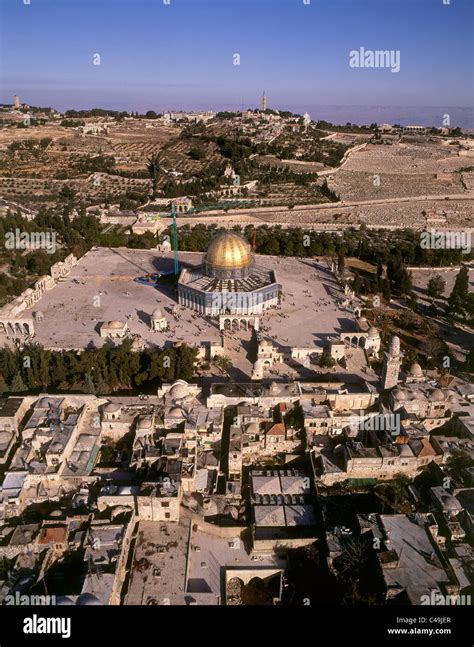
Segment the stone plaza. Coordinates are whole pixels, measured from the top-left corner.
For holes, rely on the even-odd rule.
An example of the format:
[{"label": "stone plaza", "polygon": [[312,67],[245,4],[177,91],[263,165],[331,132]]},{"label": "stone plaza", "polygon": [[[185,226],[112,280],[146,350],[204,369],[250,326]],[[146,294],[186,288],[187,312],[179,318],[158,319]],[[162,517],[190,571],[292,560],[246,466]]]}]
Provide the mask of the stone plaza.
[{"label": "stone plaza", "polygon": [[[41,299],[21,315],[35,320],[35,342],[51,349],[84,349],[92,345],[99,347],[108,341],[100,335],[101,326],[108,323],[121,322],[125,324],[129,334],[147,346],[162,346],[181,341],[196,345],[203,341],[220,344],[219,320],[197,313],[178,303],[175,285],[172,280],[159,281],[156,287],[135,282],[138,277],[172,268],[172,255],[151,250],[92,248],[78,263],[69,274],[43,295]],[[282,288],[281,305],[265,311],[260,317],[259,325],[262,335],[274,343],[298,347],[321,347],[330,338],[354,329],[354,315],[340,305],[344,295],[334,276],[325,264],[310,260],[264,256],[257,256],[256,260],[262,268],[277,272]],[[151,318],[156,308],[160,308],[169,325],[169,330],[152,330]],[[183,251],[180,255],[181,268],[192,267],[201,262],[202,254]]]}]

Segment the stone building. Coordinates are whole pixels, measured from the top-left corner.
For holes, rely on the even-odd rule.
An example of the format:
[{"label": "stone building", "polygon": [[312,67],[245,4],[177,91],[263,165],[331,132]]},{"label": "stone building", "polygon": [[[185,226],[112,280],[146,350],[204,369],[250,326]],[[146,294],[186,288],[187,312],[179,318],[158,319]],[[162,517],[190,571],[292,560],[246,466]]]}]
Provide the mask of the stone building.
[{"label": "stone building", "polygon": [[277,280],[275,271],[260,267],[255,264],[252,250],[248,242],[240,235],[234,232],[224,232],[216,236],[211,242],[201,264],[190,269],[186,268],[182,270],[178,283],[178,302],[204,315],[216,316],[229,314],[242,315],[251,315],[260,314],[268,308],[279,306],[281,287]]},{"label": "stone building", "polygon": [[166,331],[169,327],[168,320],[164,317],[160,308],[156,308],[153,312],[151,316],[151,329],[154,331],[160,331],[158,332]]},{"label": "stone building", "polygon": [[402,355],[400,349],[400,340],[397,336],[393,336],[390,344],[389,351],[385,355],[382,379],[382,387],[384,391],[392,388],[398,384],[400,368],[402,359]]},{"label": "stone building", "polygon": [[23,312],[31,308],[40,301],[45,291],[52,289],[58,281],[68,276],[72,269],[77,263],[77,259],[73,254],[69,254],[64,261],[58,262],[51,266],[50,275],[42,276],[36,280],[33,287],[27,288],[24,292],[7,304],[0,308],[0,332],[10,337],[17,338],[34,337],[34,321],[32,316],[22,317]]},{"label": "stone building", "polygon": [[114,321],[104,322],[101,326],[100,331],[100,335],[102,338],[119,339],[124,338],[128,332],[128,328],[127,323],[115,320]]}]

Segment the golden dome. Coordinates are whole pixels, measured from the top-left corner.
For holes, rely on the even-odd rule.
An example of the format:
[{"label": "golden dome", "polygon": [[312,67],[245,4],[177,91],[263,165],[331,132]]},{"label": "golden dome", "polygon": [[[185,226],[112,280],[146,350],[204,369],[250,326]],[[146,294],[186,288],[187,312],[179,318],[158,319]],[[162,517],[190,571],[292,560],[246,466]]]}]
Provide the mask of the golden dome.
[{"label": "golden dome", "polygon": [[249,268],[253,262],[253,257],[251,248],[247,240],[240,235],[234,232],[225,232],[216,236],[210,243],[206,254],[205,263],[209,270],[221,270],[226,271],[241,270]]}]

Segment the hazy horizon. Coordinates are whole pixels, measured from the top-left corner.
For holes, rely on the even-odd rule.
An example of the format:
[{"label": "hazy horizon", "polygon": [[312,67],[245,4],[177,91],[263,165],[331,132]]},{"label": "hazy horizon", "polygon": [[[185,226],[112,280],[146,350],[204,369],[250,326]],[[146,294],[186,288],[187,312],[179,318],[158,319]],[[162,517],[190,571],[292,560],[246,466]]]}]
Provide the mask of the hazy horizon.
[{"label": "hazy horizon", "polygon": [[[14,94],[32,105],[53,106],[59,109],[101,107],[127,111],[212,109],[217,110],[259,107],[263,89],[267,93],[269,107],[309,113],[312,117],[356,122],[379,121],[370,115],[380,113],[382,121],[419,122],[442,126],[442,115],[449,113],[451,126],[474,127],[474,86],[472,68],[474,56],[471,29],[474,18],[474,3],[469,0],[457,0],[445,6],[441,0],[384,0],[382,12],[379,0],[311,0],[309,6],[301,0],[171,0],[168,6],[160,0],[32,0],[28,6],[19,0],[3,0],[0,6],[1,65],[0,70],[1,102],[10,103]],[[350,65],[351,51],[389,51],[400,60],[398,67]],[[356,114],[348,116],[347,109],[357,107]]]},{"label": "hazy horizon", "polygon": [[[349,122],[358,125],[367,125],[371,123],[384,123],[406,125],[419,125],[439,127],[443,126],[442,119],[444,114],[449,113],[452,127],[458,126],[464,129],[474,129],[474,111],[471,107],[457,106],[386,106],[342,105],[285,105],[273,106],[267,97],[267,107],[276,110],[283,111],[287,110],[299,114],[308,112],[314,121],[323,120],[339,125],[343,125]],[[157,106],[143,102],[139,102],[132,107],[126,105],[123,101],[95,104],[85,101],[72,106],[67,104],[61,105],[46,102],[38,105],[30,101],[25,97],[20,96],[20,102],[37,107],[51,107],[63,113],[68,110],[90,110],[95,108],[144,114],[149,110],[153,110],[158,113],[171,112],[236,111],[259,108],[260,103],[238,105],[227,103],[216,105],[190,103],[184,102],[180,105]],[[2,104],[12,104],[12,100],[0,95]]]}]

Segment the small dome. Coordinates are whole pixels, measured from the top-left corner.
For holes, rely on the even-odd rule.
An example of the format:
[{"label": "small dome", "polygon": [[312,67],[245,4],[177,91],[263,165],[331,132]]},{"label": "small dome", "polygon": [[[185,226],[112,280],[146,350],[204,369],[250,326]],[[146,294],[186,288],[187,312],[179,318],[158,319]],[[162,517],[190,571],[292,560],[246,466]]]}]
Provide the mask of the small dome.
[{"label": "small dome", "polygon": [[161,318],[163,317],[162,312],[160,308],[156,308],[153,310],[152,317],[152,318],[156,319],[157,318]]},{"label": "small dome", "polygon": [[172,407],[169,412],[169,416],[173,418],[183,418],[183,414],[182,410],[178,407]]},{"label": "small dome", "polygon": [[75,602],[68,597],[66,596],[61,596],[56,598],[56,600],[55,604],[58,606],[74,606]]},{"label": "small dome", "polygon": [[259,431],[259,427],[258,423],[254,422],[253,423],[249,423],[246,428],[246,433],[254,434],[258,434],[260,430]]},{"label": "small dome", "polygon": [[432,391],[431,396],[432,401],[444,401],[445,399],[445,397],[443,393],[440,389],[437,388]]},{"label": "small dome", "polygon": [[368,331],[368,337],[372,338],[380,336],[377,328],[373,326],[371,326]]},{"label": "small dome", "polygon": [[409,370],[409,375],[412,377],[423,377],[423,372],[420,365],[416,362],[411,365],[411,366]]},{"label": "small dome", "polygon": [[107,323],[107,327],[110,328],[117,329],[121,329],[123,328],[125,324],[124,323],[117,320],[112,320]]},{"label": "small dome", "polygon": [[169,395],[174,399],[179,399],[183,398],[187,396],[189,392],[189,387],[188,383],[183,380],[177,380],[172,386],[169,391]]},{"label": "small dome", "polygon": [[405,392],[400,389],[397,389],[393,391],[393,396],[395,400],[399,401],[403,401],[407,399],[407,394],[406,396]]},{"label": "small dome", "polygon": [[102,606],[101,603],[97,597],[90,593],[82,593],[79,597],[77,601],[77,605],[82,606]]},{"label": "small dome", "polygon": [[139,430],[143,430],[152,428],[152,417],[150,416],[145,416],[139,420],[137,427]]},{"label": "small dome", "polygon": [[110,402],[105,405],[103,409],[104,413],[108,413],[109,414],[118,412],[121,408],[121,405],[117,403]]},{"label": "small dome", "polygon": [[13,434],[7,431],[1,431],[0,434],[0,446],[6,445],[10,442]]},{"label": "small dome", "polygon": [[449,396],[448,401],[451,404],[457,404],[458,401],[456,396],[453,394]]}]

